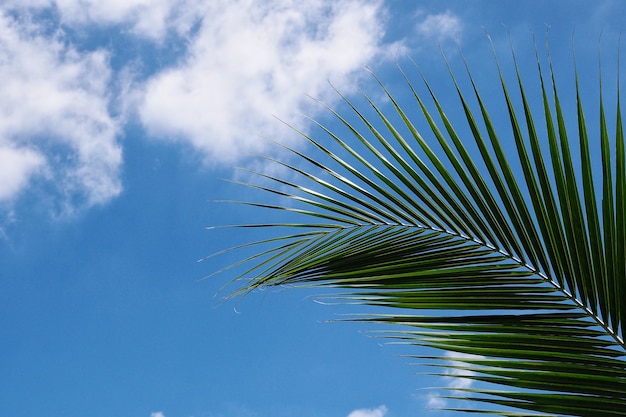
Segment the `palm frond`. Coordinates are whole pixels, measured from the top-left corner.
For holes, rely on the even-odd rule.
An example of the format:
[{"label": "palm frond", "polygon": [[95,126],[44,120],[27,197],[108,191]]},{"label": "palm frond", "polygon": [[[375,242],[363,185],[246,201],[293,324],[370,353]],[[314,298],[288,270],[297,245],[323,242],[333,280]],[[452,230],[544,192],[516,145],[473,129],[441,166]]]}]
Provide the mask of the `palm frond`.
[{"label": "palm frond", "polygon": [[[256,172],[265,184],[243,184],[292,202],[283,206],[259,202],[245,204],[299,214],[311,219],[303,224],[286,223],[288,234],[257,243],[271,246],[240,262],[252,264],[236,280],[245,283],[239,293],[261,287],[295,284],[338,288],[335,296],[344,302],[385,307],[398,313],[354,318],[365,321],[403,326],[386,336],[400,342],[463,354],[450,363],[449,356],[416,356],[485,384],[480,388],[454,389],[445,397],[471,400],[473,408],[454,407],[450,409],[501,415],[623,416],[626,409],[626,345],[624,341],[626,315],[626,159],[618,86],[615,135],[611,139],[601,94],[598,135],[591,133],[585,119],[578,76],[575,81],[576,133],[568,130],[551,60],[545,71],[536,52],[541,121],[536,121],[514,54],[515,84],[521,103],[516,105],[496,56],[496,70],[511,133],[499,134],[465,60],[471,93],[465,93],[448,65],[469,136],[454,126],[432,86],[421,76],[427,93],[422,95],[404,70],[399,69],[416,106],[401,105],[380,80],[373,75],[390,104],[390,114],[363,93],[366,105],[361,107],[342,95],[351,116],[327,108],[347,136],[316,122],[323,139],[298,130],[319,156],[315,158],[286,147],[300,163],[278,162],[296,181]],[[600,148],[600,170],[594,170],[592,147]],[[425,119],[418,123],[414,109]]]}]

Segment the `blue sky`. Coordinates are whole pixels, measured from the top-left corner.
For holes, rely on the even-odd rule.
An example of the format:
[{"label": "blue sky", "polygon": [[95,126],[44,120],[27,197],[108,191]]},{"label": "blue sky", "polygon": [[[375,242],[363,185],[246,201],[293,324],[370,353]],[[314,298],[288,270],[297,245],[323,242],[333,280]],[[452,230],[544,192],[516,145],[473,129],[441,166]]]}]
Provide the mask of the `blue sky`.
[{"label": "blue sky", "polygon": [[[416,352],[369,337],[363,324],[324,323],[354,309],[316,304],[305,289],[254,294],[242,300],[224,301],[218,289],[232,277],[227,273],[198,283],[199,279],[237,259],[234,254],[197,263],[197,259],[260,235],[207,230],[209,226],[260,221],[262,213],[211,201],[219,199],[247,199],[246,190],[220,179],[240,177],[233,166],[272,169],[250,154],[280,155],[261,136],[270,137],[306,152],[306,146],[273,115],[308,130],[302,112],[333,124],[307,95],[335,104],[339,103],[327,80],[349,95],[355,93],[354,82],[371,92],[372,84],[362,67],[371,66],[393,89],[401,84],[393,63],[410,54],[444,97],[452,97],[450,82],[437,49],[441,47],[460,71],[456,42],[461,46],[487,96],[493,87],[493,63],[484,29],[490,32],[500,53],[506,55],[510,35],[524,71],[533,71],[532,32],[542,41],[549,24],[553,59],[565,82],[571,82],[571,39],[574,34],[581,80],[596,79],[598,38],[602,32],[603,69],[613,75],[618,39],[626,13],[626,4],[619,1],[462,1],[286,0],[2,0],[0,8],[0,414],[15,417],[401,417],[421,415],[428,406],[438,405],[428,387],[467,384],[463,379],[427,378],[401,354]],[[616,81],[606,78],[607,92]],[[597,97],[589,92],[590,108]]]}]

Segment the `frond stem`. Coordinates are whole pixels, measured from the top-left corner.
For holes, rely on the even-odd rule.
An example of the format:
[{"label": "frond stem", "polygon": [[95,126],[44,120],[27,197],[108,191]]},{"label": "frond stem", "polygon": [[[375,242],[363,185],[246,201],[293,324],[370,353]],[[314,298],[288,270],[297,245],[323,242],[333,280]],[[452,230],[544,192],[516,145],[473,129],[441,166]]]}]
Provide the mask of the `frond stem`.
[{"label": "frond stem", "polygon": [[607,332],[610,337],[621,347],[626,351],[626,344],[621,336],[606,324],[604,320],[595,313],[580,300],[569,291],[546,275],[545,273],[511,254],[493,245],[475,238],[446,230],[444,231],[438,228],[425,225],[419,225],[385,224],[389,226],[417,227],[437,232],[443,232],[457,237],[464,240],[485,246],[512,260],[521,267],[526,269],[535,274],[551,285],[557,290],[561,292],[572,302],[599,325],[603,329]]}]

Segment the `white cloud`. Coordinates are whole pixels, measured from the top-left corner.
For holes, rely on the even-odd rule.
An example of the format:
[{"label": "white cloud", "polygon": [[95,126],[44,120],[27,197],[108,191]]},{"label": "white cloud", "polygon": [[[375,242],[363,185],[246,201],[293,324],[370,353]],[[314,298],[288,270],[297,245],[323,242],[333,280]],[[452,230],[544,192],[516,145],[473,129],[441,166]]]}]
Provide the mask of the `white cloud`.
[{"label": "white cloud", "polygon": [[0,177],[3,185],[0,189],[0,200],[11,201],[37,176],[45,178],[56,194],[67,200],[59,203],[70,210],[76,205],[90,205],[103,203],[121,192],[119,170],[122,162],[121,147],[116,141],[117,124],[109,114],[107,91],[110,75],[107,54],[101,51],[80,53],[65,42],[60,32],[45,37],[46,29],[24,18],[11,17],[0,11],[0,110],[0,160]]},{"label": "white cloud", "polygon": [[204,8],[202,0],[50,0],[7,0],[5,7],[16,10],[35,9],[48,9],[53,8],[57,10],[62,21],[66,24],[74,26],[86,26],[91,24],[102,25],[125,25],[129,28],[130,32],[156,40],[161,40],[172,30],[179,34],[185,34],[200,17]]},{"label": "white cloud", "polygon": [[385,416],[388,410],[386,406],[383,405],[379,407],[374,409],[358,409],[351,412],[347,417],[381,417]]},{"label": "white cloud", "polygon": [[314,0],[303,2],[292,0],[273,0],[261,2],[250,0],[216,0],[209,3],[207,14],[198,31],[191,40],[187,57],[178,67],[163,71],[145,84],[138,110],[142,122],[152,136],[183,142],[191,145],[213,160],[225,162],[235,159],[239,152],[259,151],[264,145],[258,134],[281,139],[281,126],[271,115],[288,120],[297,113],[311,113],[311,103],[306,94],[325,99],[329,91],[328,80],[337,81],[373,60],[381,51],[380,44],[383,33],[383,3],[377,0]]},{"label": "white cloud", "polygon": [[[296,136],[274,119],[273,115],[290,121],[298,113],[313,114],[317,108],[307,94],[331,103],[337,96],[330,94],[329,79],[345,92],[348,76],[386,54],[382,39],[384,32],[385,9],[383,0],[312,0],[305,2],[294,0],[213,0],[110,0],[5,0],[0,9],[0,158],[3,162],[0,166],[0,203],[9,208],[21,192],[29,187],[38,187],[55,196],[54,205],[64,213],[109,201],[121,192],[122,146],[117,139],[129,110],[133,108],[150,137],[176,141],[190,146],[211,163],[230,163],[242,153],[262,151],[266,143],[259,136],[266,136],[285,141]],[[175,33],[183,39],[186,53],[178,63],[143,81],[128,82],[130,64],[117,73],[112,71],[109,59],[114,50],[76,48],[53,18],[35,21],[30,17],[33,10],[59,17],[64,26],[87,33],[93,25],[121,25],[122,37],[145,36],[155,41],[155,49],[168,34]],[[112,84],[126,81],[121,93],[111,88]],[[112,115],[112,104],[119,105],[119,118]],[[134,56],[128,63],[140,61],[142,56]]]},{"label": "white cloud", "polygon": [[[470,377],[476,374],[475,372],[465,369],[448,368],[445,371],[447,381],[447,387],[454,390],[459,389],[467,389],[471,387],[474,381]],[[482,359],[486,358],[483,356],[447,351],[444,356],[448,358],[448,364],[452,366],[464,366],[463,359]],[[440,409],[447,406],[447,401],[443,398],[439,397],[439,393],[432,393],[427,396],[427,408]]]},{"label": "white cloud", "polygon": [[0,202],[14,198],[20,191],[26,187],[31,177],[41,169],[44,164],[45,159],[37,152],[27,148],[15,148],[11,146],[0,146]]},{"label": "white cloud", "polygon": [[157,412],[152,412],[150,416],[151,417],[164,417],[166,416],[162,413],[164,412],[159,411]]},{"label": "white cloud", "polygon": [[[464,389],[470,388],[474,380],[468,378],[476,374],[472,370],[448,368],[445,373],[450,379],[448,383],[448,387],[455,389],[463,388]],[[484,357],[482,356],[452,352],[449,351],[444,355],[450,359],[449,364],[453,366],[464,366],[462,359],[484,359]]]},{"label": "white cloud", "polygon": [[446,400],[438,396],[440,394],[436,393],[434,393],[427,396],[427,403],[426,407],[429,409],[439,409],[443,408],[447,405]]},{"label": "white cloud", "polygon": [[418,34],[424,36],[440,40],[450,39],[454,39],[459,35],[462,28],[462,24],[460,19],[450,11],[445,11],[447,12],[436,14],[430,14],[425,17],[416,26]]}]

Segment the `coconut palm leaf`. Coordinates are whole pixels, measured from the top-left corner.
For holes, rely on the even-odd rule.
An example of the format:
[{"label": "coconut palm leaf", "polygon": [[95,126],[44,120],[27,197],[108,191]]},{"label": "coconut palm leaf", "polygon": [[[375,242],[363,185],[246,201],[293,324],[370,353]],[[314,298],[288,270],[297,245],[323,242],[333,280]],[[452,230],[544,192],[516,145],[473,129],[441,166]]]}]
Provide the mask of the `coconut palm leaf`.
[{"label": "coconut palm leaf", "polygon": [[[342,96],[350,115],[328,108],[344,134],[316,122],[321,138],[298,131],[311,144],[315,158],[284,146],[299,162],[293,165],[279,160],[286,177],[257,173],[260,183],[246,185],[289,201],[282,206],[258,202],[245,203],[304,216],[308,221],[284,224],[287,234],[259,242],[259,252],[241,262],[250,266],[235,279],[244,283],[238,294],[258,288],[292,284],[338,288],[334,296],[343,302],[386,307],[387,313],[353,319],[395,326],[386,336],[398,342],[457,353],[452,362],[448,354],[416,357],[447,372],[434,371],[434,376],[452,372],[479,382],[474,388],[454,388],[442,397],[471,400],[470,405],[450,409],[499,415],[626,416],[626,345],[624,341],[626,317],[626,162],[618,88],[615,133],[611,138],[601,95],[598,134],[592,133],[586,123],[577,73],[575,87],[576,129],[568,129],[551,61],[543,68],[537,53],[538,84],[534,87],[542,100],[536,120],[514,55],[515,89],[520,98],[517,104],[498,63],[497,74],[511,131],[499,134],[466,63],[471,89],[466,93],[450,70],[466,125],[457,130],[431,85],[422,77],[425,94],[419,93],[414,81],[400,69],[416,105],[401,105],[374,75],[389,103],[387,112],[364,94],[364,107]],[[600,149],[600,161],[593,161],[592,148]]]}]

